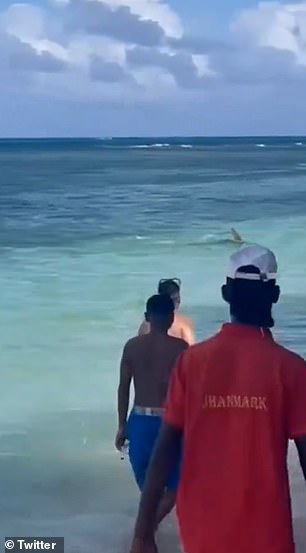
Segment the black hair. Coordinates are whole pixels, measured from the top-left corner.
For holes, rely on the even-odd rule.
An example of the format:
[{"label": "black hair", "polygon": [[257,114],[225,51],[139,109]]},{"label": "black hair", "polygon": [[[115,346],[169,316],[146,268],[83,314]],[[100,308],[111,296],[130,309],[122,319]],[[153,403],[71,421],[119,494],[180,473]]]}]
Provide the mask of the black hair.
[{"label": "black hair", "polygon": [[[226,286],[223,289],[223,296],[230,306],[230,313],[237,321],[241,323],[264,328],[272,328],[274,325],[274,320],[272,314],[272,305],[278,302],[280,292],[275,280],[268,281],[256,280],[232,279],[228,278]],[[253,274],[259,274],[259,270],[255,267],[250,266],[239,268],[239,272]]]},{"label": "black hair", "polygon": [[181,281],[177,278],[172,278],[174,279],[162,279],[159,281],[158,288],[158,294],[161,294],[171,296],[180,292],[181,285]]},{"label": "black hair", "polygon": [[165,316],[169,315],[173,313],[175,309],[174,303],[170,296],[158,294],[153,296],[148,299],[146,306],[146,313],[149,315],[154,315]]}]

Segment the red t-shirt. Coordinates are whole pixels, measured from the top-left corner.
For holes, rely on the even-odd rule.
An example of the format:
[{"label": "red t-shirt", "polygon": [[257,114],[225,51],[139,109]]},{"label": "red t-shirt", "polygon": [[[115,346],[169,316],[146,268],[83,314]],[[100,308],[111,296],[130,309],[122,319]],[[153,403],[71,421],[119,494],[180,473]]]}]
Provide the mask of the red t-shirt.
[{"label": "red t-shirt", "polygon": [[169,391],[165,415],[165,422],[183,430],[184,439],[182,472],[177,507],[182,542],[186,553],[294,553],[290,497],[287,466],[288,439],[306,435],[306,363],[298,356],[275,343],[270,332],[242,325],[228,324],[214,338],[190,348],[181,357],[174,372]]}]

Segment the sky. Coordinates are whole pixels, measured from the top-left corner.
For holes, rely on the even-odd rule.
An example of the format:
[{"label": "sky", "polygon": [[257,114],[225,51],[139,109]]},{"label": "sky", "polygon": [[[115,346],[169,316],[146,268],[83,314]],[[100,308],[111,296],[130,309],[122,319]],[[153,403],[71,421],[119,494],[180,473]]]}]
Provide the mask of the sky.
[{"label": "sky", "polygon": [[306,135],[306,2],[238,0],[216,0],[210,2],[199,0],[33,0],[22,2],[0,0],[0,137],[122,136],[245,135]]}]

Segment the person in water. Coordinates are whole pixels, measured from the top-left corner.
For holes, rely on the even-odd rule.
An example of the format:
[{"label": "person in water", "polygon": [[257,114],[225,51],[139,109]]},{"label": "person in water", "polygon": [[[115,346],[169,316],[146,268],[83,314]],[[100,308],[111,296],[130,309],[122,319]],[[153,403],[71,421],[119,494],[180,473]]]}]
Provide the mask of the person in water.
[{"label": "person in water", "polygon": [[[154,295],[147,301],[145,319],[150,325],[149,333],[132,339],[124,346],[120,370],[120,380],[118,392],[118,430],[115,441],[116,448],[120,451],[127,439],[129,443],[129,455],[131,464],[139,490],[143,489],[147,471],[155,444],[162,424],[163,409],[172,370],[179,355],[188,348],[188,344],[180,338],[169,336],[168,331],[174,320],[174,302],[168,295]],[[179,472],[181,457],[178,451],[175,462],[165,481],[156,513],[155,530],[159,524],[174,507],[179,479]],[[127,421],[130,393],[130,385],[133,380],[135,392],[134,406]],[[150,546],[155,552],[154,536],[152,536]]]},{"label": "person in water", "polygon": [[[195,336],[194,325],[190,319],[178,313],[181,301],[180,291],[181,287],[181,281],[177,277],[172,279],[163,279],[159,281],[158,288],[158,293],[160,294],[169,296],[174,301],[175,311],[174,320],[169,331],[169,335],[174,337],[181,338],[190,345],[195,344]],[[150,329],[150,324],[148,321],[144,320],[141,325],[138,332],[139,335],[144,335],[149,333]]]},{"label": "person in water", "polygon": [[154,531],[157,511],[166,481],[175,462],[183,440],[183,458],[177,508],[183,550],[187,553],[294,553],[295,549],[293,536],[287,458],[289,439],[295,441],[303,473],[306,481],[306,364],[304,360],[275,342],[270,329],[274,326],[272,307],[279,300],[280,290],[276,283],[277,263],[274,254],[261,246],[249,246],[232,254],[226,283],[222,289],[223,299],[229,304],[231,319],[216,336],[185,351],[177,363],[170,386],[162,428],[143,491],[131,553],[148,553],[150,541]]}]

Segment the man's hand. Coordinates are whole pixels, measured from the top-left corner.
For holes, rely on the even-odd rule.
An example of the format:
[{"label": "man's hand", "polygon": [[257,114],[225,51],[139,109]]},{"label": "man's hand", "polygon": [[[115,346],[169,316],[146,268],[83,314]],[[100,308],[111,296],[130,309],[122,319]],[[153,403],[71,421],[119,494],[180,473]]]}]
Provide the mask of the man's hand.
[{"label": "man's hand", "polygon": [[119,427],[119,428],[116,435],[115,442],[115,446],[118,451],[121,451],[124,445],[127,438],[126,434],[125,427]]},{"label": "man's hand", "polygon": [[130,553],[158,553],[156,545],[153,538],[150,540],[146,540],[138,538],[134,538],[130,551]]},{"label": "man's hand", "polygon": [[306,436],[299,438],[295,440],[298,452],[300,463],[303,473],[306,482]]}]

